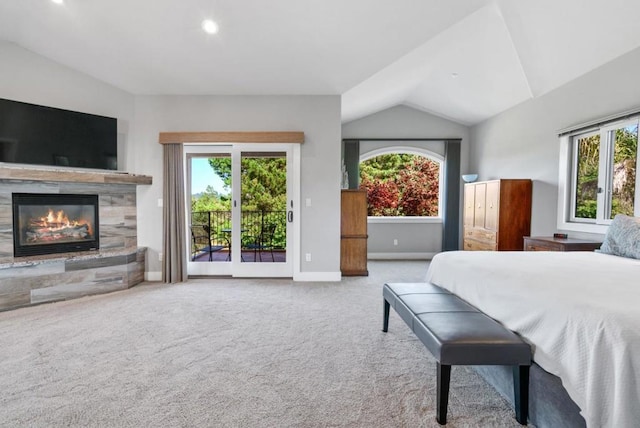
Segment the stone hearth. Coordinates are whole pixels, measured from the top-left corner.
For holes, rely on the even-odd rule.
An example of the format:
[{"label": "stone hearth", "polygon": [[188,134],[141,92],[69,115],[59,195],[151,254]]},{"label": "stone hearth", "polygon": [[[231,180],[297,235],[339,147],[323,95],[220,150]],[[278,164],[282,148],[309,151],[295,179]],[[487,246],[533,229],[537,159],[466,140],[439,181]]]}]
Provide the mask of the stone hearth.
[{"label": "stone hearth", "polygon": [[[136,185],[151,184],[151,177],[123,173],[62,170],[7,166],[0,166],[0,310],[4,310],[46,302],[65,300],[129,288],[143,281],[146,249],[137,246]],[[41,193],[94,194],[99,196],[100,250],[93,251],[22,257],[13,257],[12,212],[12,193]]]}]

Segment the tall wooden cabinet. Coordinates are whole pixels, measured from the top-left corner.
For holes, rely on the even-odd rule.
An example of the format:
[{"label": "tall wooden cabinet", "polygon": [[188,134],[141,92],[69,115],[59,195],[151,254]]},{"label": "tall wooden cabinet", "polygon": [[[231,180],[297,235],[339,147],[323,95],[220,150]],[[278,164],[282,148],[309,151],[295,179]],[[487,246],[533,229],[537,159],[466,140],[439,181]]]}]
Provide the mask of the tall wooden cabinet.
[{"label": "tall wooden cabinet", "polygon": [[342,190],[341,197],[341,264],[340,268],[343,276],[368,276],[367,263],[367,194],[365,190]]},{"label": "tall wooden cabinet", "polygon": [[464,242],[463,249],[468,250],[487,250],[491,251],[500,250],[523,250],[523,238],[530,235],[532,191],[532,181],[528,179],[502,179],[483,182],[465,184],[464,197]]}]

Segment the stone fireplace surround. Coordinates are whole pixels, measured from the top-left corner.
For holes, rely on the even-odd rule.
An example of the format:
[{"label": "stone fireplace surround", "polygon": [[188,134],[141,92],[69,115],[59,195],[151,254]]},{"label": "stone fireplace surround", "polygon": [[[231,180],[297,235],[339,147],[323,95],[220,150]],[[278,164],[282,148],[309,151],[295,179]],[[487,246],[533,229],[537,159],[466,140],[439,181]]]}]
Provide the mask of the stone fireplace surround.
[{"label": "stone fireplace surround", "polygon": [[[136,185],[151,185],[152,177],[126,173],[8,166],[0,163],[0,311],[47,302],[66,300],[89,295],[98,294],[129,288],[143,281],[146,249],[137,246]],[[92,251],[21,257],[13,257],[12,212],[12,193],[48,193],[97,194],[99,202],[100,250]]]}]

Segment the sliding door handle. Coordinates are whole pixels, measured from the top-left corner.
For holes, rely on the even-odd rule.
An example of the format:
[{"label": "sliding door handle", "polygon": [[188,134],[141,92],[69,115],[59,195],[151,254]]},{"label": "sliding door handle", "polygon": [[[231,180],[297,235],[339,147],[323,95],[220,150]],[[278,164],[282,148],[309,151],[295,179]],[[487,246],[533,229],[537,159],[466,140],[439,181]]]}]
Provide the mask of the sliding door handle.
[{"label": "sliding door handle", "polygon": [[293,211],[289,211],[288,214],[288,222],[292,223],[293,221]]}]

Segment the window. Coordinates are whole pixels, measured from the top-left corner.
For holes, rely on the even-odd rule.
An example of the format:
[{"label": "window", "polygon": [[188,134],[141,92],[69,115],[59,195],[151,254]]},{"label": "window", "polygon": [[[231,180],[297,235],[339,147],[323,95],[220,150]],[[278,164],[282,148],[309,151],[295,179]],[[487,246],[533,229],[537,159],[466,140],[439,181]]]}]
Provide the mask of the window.
[{"label": "window", "polygon": [[442,157],[427,151],[418,149],[402,150],[394,148],[375,151],[363,156],[360,162],[360,188],[366,189],[368,194],[368,216],[375,218],[388,217],[397,218],[440,218],[440,206],[442,183]]},{"label": "window", "polygon": [[[638,162],[638,118],[602,125],[596,129],[565,137],[568,145],[568,175],[566,196],[570,199],[565,205],[564,220],[584,227],[568,227],[566,223],[560,226],[568,229],[603,232],[603,229],[594,229],[591,225],[608,225],[617,214],[638,215],[640,206],[639,189],[636,178],[636,169]],[[561,181],[560,186],[562,191],[563,184]]]}]

